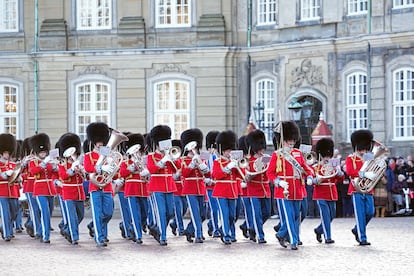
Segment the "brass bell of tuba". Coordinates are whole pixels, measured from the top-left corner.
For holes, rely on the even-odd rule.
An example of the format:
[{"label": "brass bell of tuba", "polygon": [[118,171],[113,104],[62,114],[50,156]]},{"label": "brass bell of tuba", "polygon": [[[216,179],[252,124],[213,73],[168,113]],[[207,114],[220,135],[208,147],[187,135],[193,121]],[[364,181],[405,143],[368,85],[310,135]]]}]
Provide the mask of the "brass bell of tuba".
[{"label": "brass bell of tuba", "polygon": [[359,192],[364,193],[368,193],[372,191],[372,190],[383,176],[386,170],[387,165],[385,161],[386,155],[389,154],[389,149],[384,145],[377,141],[374,141],[372,152],[374,156],[374,159],[365,161],[360,171],[367,172],[371,172],[375,173],[375,179],[370,179],[365,177],[363,178],[355,178],[352,182],[355,189]]},{"label": "brass bell of tuba", "polygon": [[110,183],[117,172],[123,160],[122,154],[115,150],[121,142],[128,141],[128,137],[119,131],[111,128],[111,134],[108,142],[106,147],[110,148],[110,154],[106,155],[101,154],[96,164],[94,165],[99,166],[106,165],[110,165],[112,168],[111,172],[104,172],[104,171],[100,174],[95,173],[91,173],[89,176],[91,182],[95,185],[100,188],[104,188],[108,184]]}]

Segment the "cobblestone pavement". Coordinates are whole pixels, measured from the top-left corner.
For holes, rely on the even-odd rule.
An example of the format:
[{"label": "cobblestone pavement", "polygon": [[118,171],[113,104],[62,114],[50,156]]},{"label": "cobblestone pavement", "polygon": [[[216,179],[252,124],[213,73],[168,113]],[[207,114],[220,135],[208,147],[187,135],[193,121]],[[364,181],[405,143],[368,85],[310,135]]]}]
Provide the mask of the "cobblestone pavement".
[{"label": "cobblestone pavement", "polygon": [[[363,247],[358,245],[350,230],[354,224],[354,218],[336,218],[332,224],[334,244],[317,243],[312,229],[319,223],[319,219],[304,219],[301,229],[301,238],[303,245],[296,251],[282,248],[275,238],[273,227],[279,220],[269,219],[265,226],[267,244],[253,243],[244,238],[237,227],[237,242],[227,246],[219,240],[206,236],[204,244],[189,244],[184,237],[175,236],[168,232],[168,246],[161,247],[151,236],[144,234],[142,246],[121,238],[118,226],[120,219],[116,214],[110,223],[109,243],[107,248],[97,248],[89,236],[86,226],[91,216],[85,218],[81,225],[80,244],[72,246],[56,231],[52,232],[50,244],[43,244],[23,233],[17,234],[11,242],[0,241],[0,275],[96,275],[270,275],[409,275],[414,272],[414,217],[374,218],[368,226],[367,235],[372,245]],[[52,217],[52,225],[56,230],[60,218]]]}]

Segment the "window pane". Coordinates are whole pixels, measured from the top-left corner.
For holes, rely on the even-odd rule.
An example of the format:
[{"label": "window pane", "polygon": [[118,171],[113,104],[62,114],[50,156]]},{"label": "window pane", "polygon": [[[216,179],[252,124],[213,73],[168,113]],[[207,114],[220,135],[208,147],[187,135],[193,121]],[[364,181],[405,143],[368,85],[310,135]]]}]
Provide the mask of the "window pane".
[{"label": "window pane", "polygon": [[111,26],[111,21],[112,11],[111,0],[77,0],[77,11],[78,29],[109,29]]}]

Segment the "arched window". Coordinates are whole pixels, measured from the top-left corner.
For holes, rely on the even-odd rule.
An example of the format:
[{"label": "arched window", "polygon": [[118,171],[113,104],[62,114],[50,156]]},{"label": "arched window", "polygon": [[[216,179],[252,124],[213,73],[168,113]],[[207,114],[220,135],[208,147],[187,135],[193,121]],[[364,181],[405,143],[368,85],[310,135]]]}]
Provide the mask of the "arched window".
[{"label": "arched window", "polygon": [[153,100],[154,116],[154,125],[163,124],[170,126],[172,133],[172,137],[179,138],[182,132],[190,127],[190,81],[170,79],[172,80],[165,80],[154,83],[154,96]]},{"label": "arched window", "polygon": [[268,78],[264,78],[256,81],[255,101],[256,105],[254,108],[256,122],[258,125],[257,127],[262,130],[265,134],[267,143],[272,143],[272,130],[275,123],[275,83],[273,79]]},{"label": "arched window", "polygon": [[0,84],[0,92],[1,90],[0,99],[0,131],[3,133],[9,133],[14,135],[17,137],[19,136],[18,129],[18,87],[14,85],[8,84]]},{"label": "arched window", "polygon": [[98,121],[108,123],[106,124],[111,125],[111,118],[110,114],[111,108],[110,93],[111,89],[111,85],[108,83],[97,81],[93,81],[89,82],[84,82],[75,85],[75,132],[78,133],[83,141],[86,137],[86,128],[90,123]]},{"label": "arched window", "polygon": [[367,105],[368,101],[367,86],[367,76],[365,72],[357,71],[359,72],[354,72],[346,76],[346,100],[347,108],[346,106],[347,116],[347,137],[349,141],[352,133],[356,130],[360,129],[364,129],[368,127],[368,114]]},{"label": "arched window", "polygon": [[394,136],[395,139],[407,138],[414,139],[414,68],[401,68],[393,72],[393,93],[393,102]]}]

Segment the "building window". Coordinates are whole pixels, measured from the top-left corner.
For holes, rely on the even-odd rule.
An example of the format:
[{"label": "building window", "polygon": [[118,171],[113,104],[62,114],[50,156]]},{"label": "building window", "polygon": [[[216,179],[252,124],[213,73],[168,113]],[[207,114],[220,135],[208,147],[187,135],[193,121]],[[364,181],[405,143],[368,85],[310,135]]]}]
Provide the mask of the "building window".
[{"label": "building window", "polygon": [[348,0],[348,15],[353,15],[366,14],[368,9],[368,0]]},{"label": "building window", "polygon": [[349,74],[346,78],[347,112],[347,119],[348,141],[351,135],[355,130],[362,129],[366,129],[368,126],[368,114],[367,105],[368,101],[367,86],[367,77],[365,73],[361,72],[354,72],[356,73]]},{"label": "building window", "polygon": [[18,0],[0,0],[0,32],[17,32],[18,30]]},{"label": "building window", "polygon": [[257,8],[258,14],[258,25],[272,25],[277,24],[278,4],[278,0],[259,0],[258,3],[258,10]]},{"label": "building window", "polygon": [[154,83],[154,125],[163,124],[170,126],[172,133],[172,137],[179,138],[182,132],[190,127],[190,84],[188,81],[176,80],[168,80]]},{"label": "building window", "polygon": [[414,0],[394,0],[393,3],[393,8],[405,8],[414,7]]},{"label": "building window", "polygon": [[111,87],[108,83],[96,81],[97,82],[90,82],[77,84],[75,87],[75,131],[80,136],[81,140],[86,139],[86,129],[89,124],[93,122],[104,122],[111,126],[110,118],[111,104],[111,94],[110,96]]},{"label": "building window", "polygon": [[256,118],[257,127],[262,130],[265,134],[267,143],[270,144],[272,143],[272,139],[273,129],[275,122],[275,82],[271,79],[262,79],[256,82],[256,94],[255,92],[256,100],[256,105],[254,108]]},{"label": "building window", "polygon": [[397,70],[393,74],[393,102],[394,124],[394,136],[396,139],[405,138],[414,138],[414,68],[405,68]]},{"label": "building window", "polygon": [[156,0],[156,27],[187,27],[191,26],[191,0]]},{"label": "building window", "polygon": [[16,86],[4,84],[0,84],[1,97],[0,98],[0,131],[3,133],[9,133],[14,135],[18,138],[18,128],[17,124],[18,120],[18,87]]},{"label": "building window", "polygon": [[318,20],[320,17],[320,9],[321,5],[320,4],[320,0],[301,0],[301,20]]},{"label": "building window", "polygon": [[76,4],[77,12],[77,30],[97,30],[110,29],[112,24],[112,19],[111,21],[112,13],[112,7],[111,0],[77,0],[77,6]]}]

